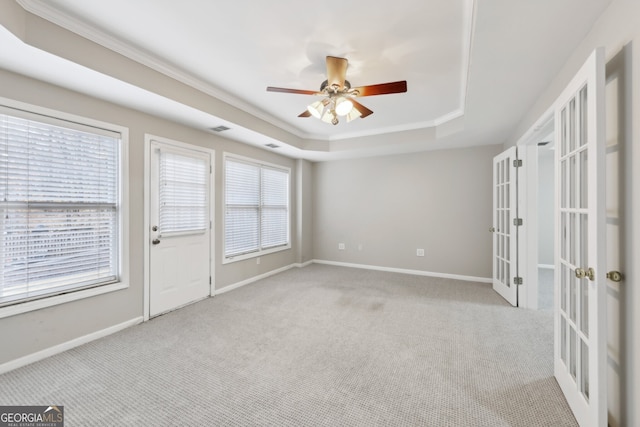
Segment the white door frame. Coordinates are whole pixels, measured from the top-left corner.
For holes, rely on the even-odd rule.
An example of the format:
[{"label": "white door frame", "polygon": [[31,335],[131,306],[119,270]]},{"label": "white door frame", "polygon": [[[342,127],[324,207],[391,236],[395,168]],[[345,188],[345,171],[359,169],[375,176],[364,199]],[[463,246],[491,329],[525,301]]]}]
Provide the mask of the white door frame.
[{"label": "white door frame", "polygon": [[519,229],[519,269],[520,275],[523,279],[523,284],[519,288],[519,307],[533,309],[538,309],[538,267],[539,263],[538,252],[538,142],[554,131],[554,110],[551,106],[517,142],[519,156],[523,159],[523,169],[518,190],[518,208],[524,224]]},{"label": "white door frame", "polygon": [[[144,222],[143,227],[144,233],[144,256],[143,279],[143,317],[144,321],[149,320],[150,316],[150,229],[151,225],[150,220],[151,164],[152,155],[151,150],[151,142],[154,141],[182,148],[200,151],[210,154],[211,158],[210,191],[210,219],[214,225],[215,211],[215,150],[145,133],[144,152]],[[215,296],[215,227],[212,226],[210,232],[210,264],[209,268],[212,280],[210,285],[209,296]]]}]

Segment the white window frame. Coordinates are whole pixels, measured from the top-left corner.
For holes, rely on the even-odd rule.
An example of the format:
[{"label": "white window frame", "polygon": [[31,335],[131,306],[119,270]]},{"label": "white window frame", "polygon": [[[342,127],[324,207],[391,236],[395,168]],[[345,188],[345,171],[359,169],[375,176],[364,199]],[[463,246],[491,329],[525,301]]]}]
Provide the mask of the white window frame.
[{"label": "white window frame", "polygon": [[[223,211],[222,216],[222,264],[226,264],[239,261],[258,257],[290,249],[291,247],[291,229],[292,225],[291,214],[291,168],[246,157],[225,152],[223,155],[223,164],[222,207]],[[275,169],[287,172],[288,176],[288,195],[287,213],[288,221],[288,240],[287,244],[266,249],[259,249],[256,251],[230,256],[226,256],[226,243],[225,239],[226,221],[226,164],[227,158],[254,165],[261,168],[268,168]]]},{"label": "white window frame", "polygon": [[70,123],[70,128],[74,124],[102,129],[121,134],[121,140],[119,152],[119,197],[118,204],[119,208],[118,225],[119,234],[118,239],[118,280],[112,283],[50,296],[22,302],[18,301],[14,304],[5,306],[0,308],[0,319],[20,314],[91,297],[127,288],[129,287],[129,201],[128,136],[129,130],[125,127],[80,116],[0,97],[0,111],[6,114],[38,120],[39,115],[41,121],[56,122],[64,127],[64,122]]}]

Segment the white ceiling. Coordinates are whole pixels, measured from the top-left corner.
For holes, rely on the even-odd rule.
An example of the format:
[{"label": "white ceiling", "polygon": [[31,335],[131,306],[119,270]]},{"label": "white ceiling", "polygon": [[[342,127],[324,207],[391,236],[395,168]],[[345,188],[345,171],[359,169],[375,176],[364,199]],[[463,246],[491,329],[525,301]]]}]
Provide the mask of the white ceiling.
[{"label": "white ceiling", "polygon": [[[274,141],[283,154],[314,160],[501,143],[544,89],[611,0],[396,0],[383,8],[365,0],[327,0],[312,7],[308,3],[291,0],[272,2],[237,0],[225,2],[201,0],[162,1],[154,0],[17,0],[27,10],[205,92],[291,134],[303,141],[313,141],[314,150],[265,137],[250,125],[239,126],[223,114],[215,116],[69,62],[23,44],[7,31],[0,31],[0,42],[7,48],[0,55],[1,67],[204,129],[223,123],[233,129],[220,135],[261,146]],[[329,55],[349,58],[347,77],[353,87],[407,79],[408,93],[359,98],[360,102],[374,111],[372,116],[333,126],[312,118],[297,118],[314,96],[266,92],[267,85],[316,90],[325,77],[325,57]]]}]

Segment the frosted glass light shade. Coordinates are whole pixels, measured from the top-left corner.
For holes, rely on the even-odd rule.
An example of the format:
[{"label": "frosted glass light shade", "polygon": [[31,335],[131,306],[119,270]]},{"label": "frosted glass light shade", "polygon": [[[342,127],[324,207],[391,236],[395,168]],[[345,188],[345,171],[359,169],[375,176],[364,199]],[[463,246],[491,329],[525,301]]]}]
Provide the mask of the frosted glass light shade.
[{"label": "frosted glass light shade", "polygon": [[362,115],[361,112],[354,108],[352,108],[352,109],[347,115],[347,119],[346,117],[347,122],[349,122],[355,119],[360,117]]},{"label": "frosted glass light shade", "polygon": [[323,115],[322,114],[321,120],[326,123],[331,123],[335,116],[329,108],[327,108],[327,109]]},{"label": "frosted glass light shade", "polygon": [[320,101],[316,101],[308,106],[307,109],[313,117],[320,119],[322,117],[322,113],[324,109],[324,104]]},{"label": "frosted glass light shade", "polygon": [[350,100],[343,98],[341,98],[336,101],[336,106],[335,110],[338,115],[341,116],[345,116],[349,114],[353,109],[353,104]]}]

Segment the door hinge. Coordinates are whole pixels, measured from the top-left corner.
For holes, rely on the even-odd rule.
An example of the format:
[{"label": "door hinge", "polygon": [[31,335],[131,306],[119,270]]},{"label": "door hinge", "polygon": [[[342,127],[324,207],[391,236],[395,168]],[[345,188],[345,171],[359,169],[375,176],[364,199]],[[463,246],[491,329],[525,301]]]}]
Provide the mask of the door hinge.
[{"label": "door hinge", "polygon": [[514,159],[513,162],[513,166],[517,168],[518,167],[522,167],[523,165],[523,161],[520,159]]},{"label": "door hinge", "polygon": [[212,221],[210,221],[210,229],[212,229]]},{"label": "door hinge", "polygon": [[211,286],[212,282],[212,279],[210,275],[209,279],[209,283]]},{"label": "door hinge", "polygon": [[516,285],[522,285],[523,283],[523,278],[521,277],[514,277],[513,279],[513,283]]},{"label": "door hinge", "polygon": [[521,218],[514,218],[513,223],[514,226],[522,226],[523,224],[523,219]]},{"label": "door hinge", "polygon": [[210,175],[212,172],[212,165],[210,165]]}]

